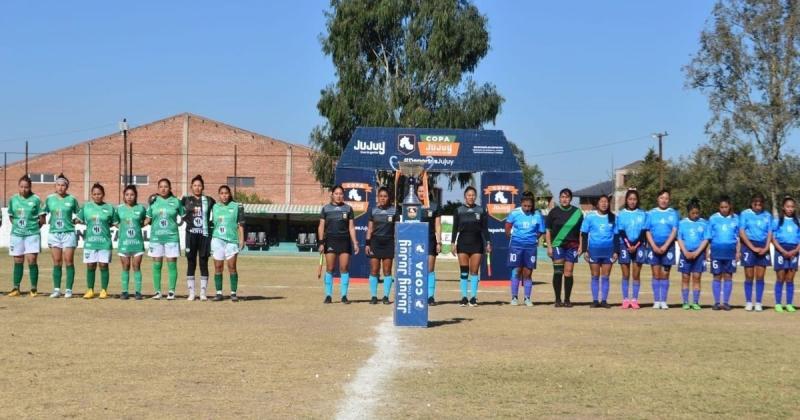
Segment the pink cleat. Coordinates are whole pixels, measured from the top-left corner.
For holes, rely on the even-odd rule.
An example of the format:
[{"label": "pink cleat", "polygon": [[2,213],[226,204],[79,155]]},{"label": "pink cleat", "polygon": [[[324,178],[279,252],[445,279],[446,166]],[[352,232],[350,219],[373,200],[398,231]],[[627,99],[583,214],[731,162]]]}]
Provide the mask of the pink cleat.
[{"label": "pink cleat", "polygon": [[639,309],[640,307],[637,300],[631,300],[630,303],[631,308],[634,309]]},{"label": "pink cleat", "polygon": [[624,309],[628,309],[630,306],[630,301],[628,299],[624,299],[622,302],[621,308]]}]

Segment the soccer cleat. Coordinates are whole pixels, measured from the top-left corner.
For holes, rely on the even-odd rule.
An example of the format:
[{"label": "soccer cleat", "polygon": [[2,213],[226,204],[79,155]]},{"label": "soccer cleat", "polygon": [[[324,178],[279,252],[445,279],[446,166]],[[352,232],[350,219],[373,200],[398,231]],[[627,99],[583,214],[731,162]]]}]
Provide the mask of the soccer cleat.
[{"label": "soccer cleat", "polygon": [[370,300],[370,304],[372,305],[376,305],[378,302],[377,298],[376,296],[372,296]]},{"label": "soccer cleat", "polygon": [[631,305],[630,301],[627,299],[623,299],[621,307],[623,309],[628,309]]},{"label": "soccer cleat", "polygon": [[668,310],[669,308],[667,302],[663,301],[661,302],[660,303],[660,308],[663,310]]},{"label": "soccer cleat", "polygon": [[436,305],[436,301],[433,296],[432,296],[428,298],[428,305],[430,306],[434,306]]},{"label": "soccer cleat", "polygon": [[206,295],[204,294],[200,294],[199,296],[199,300],[202,301],[207,301],[208,299]]},{"label": "soccer cleat", "polygon": [[601,301],[600,303],[600,307],[607,309],[611,308],[611,305],[606,302],[608,301]]},{"label": "soccer cleat", "polygon": [[568,300],[564,302],[563,307],[568,308],[572,308],[573,306],[573,305],[570,300],[569,302]]},{"label": "soccer cleat", "polygon": [[715,303],[712,307],[712,310],[717,311],[721,310],[722,309],[720,304],[719,303]]},{"label": "soccer cleat", "polygon": [[[348,296],[342,296],[341,299],[341,303],[344,304],[350,304],[350,302],[347,297]],[[388,297],[387,300],[388,302]]]},{"label": "soccer cleat", "polygon": [[233,302],[238,302],[239,300],[238,294],[232,293],[230,297],[230,300]]},{"label": "soccer cleat", "polygon": [[37,289],[31,289],[29,292],[29,296],[31,297],[35,297],[39,295],[38,294]]},{"label": "soccer cleat", "polygon": [[175,299],[175,295],[174,291],[169,291],[166,299],[169,300],[173,300]]},{"label": "soccer cleat", "polygon": [[469,305],[470,307],[474,307],[478,306],[477,299],[474,297],[469,300]]},{"label": "soccer cleat", "polygon": [[596,300],[595,300],[590,304],[590,308],[598,308],[600,307],[600,303]]},{"label": "soccer cleat", "polygon": [[73,297],[73,293],[71,289],[67,289],[64,294],[64,298],[66,298],[68,299]]},{"label": "soccer cleat", "polygon": [[796,309],[794,305],[792,304],[787,304],[785,307],[786,312],[792,313],[796,312]]},{"label": "soccer cleat", "polygon": [[747,302],[745,306],[745,311],[749,311],[748,312],[753,310],[753,304],[751,302]]},{"label": "soccer cleat", "polygon": [[62,295],[61,294],[59,290],[55,290],[48,296],[51,298],[58,298]]},{"label": "soccer cleat", "polygon": [[685,302],[682,305],[682,309],[686,310],[690,310],[691,308],[690,304]]},{"label": "soccer cleat", "polygon": [[84,299],[93,299],[94,297],[94,293],[93,289],[88,289],[83,296]]},{"label": "soccer cleat", "polygon": [[[332,303],[332,299],[331,296],[326,296],[323,303],[326,304],[330,304]],[[217,294],[214,299],[214,301],[217,301],[222,300],[221,295],[219,294]]]},{"label": "soccer cleat", "polygon": [[510,304],[513,306],[517,306],[519,305],[517,297],[513,297],[511,300]]},{"label": "soccer cleat", "polygon": [[781,304],[777,304],[774,306],[774,310],[779,313],[783,313],[784,311],[784,309],[782,305]]},{"label": "soccer cleat", "polygon": [[637,299],[632,299],[634,300],[631,300],[631,309],[639,309],[639,301],[635,300]]},{"label": "soccer cleat", "polygon": [[462,307],[466,307],[468,304],[469,303],[467,298],[466,297],[462,297],[459,304]]},{"label": "soccer cleat", "polygon": [[653,309],[660,309],[660,302],[657,302],[657,301],[653,303]]},{"label": "soccer cleat", "polygon": [[101,289],[99,296],[100,299],[104,299],[108,298],[108,294],[106,290],[105,289]]},{"label": "soccer cleat", "polygon": [[15,297],[20,296],[20,292],[18,288],[14,288],[11,292],[9,292],[7,296],[11,297]]},{"label": "soccer cleat", "polygon": [[721,306],[724,311],[731,311],[732,309],[732,307],[727,303],[723,303],[722,306]]},{"label": "soccer cleat", "polygon": [[756,303],[754,307],[755,312],[761,312],[763,311],[763,307],[761,303]]},{"label": "soccer cleat", "polygon": [[382,299],[382,303],[385,305],[389,305],[390,303],[388,296],[384,296]]},{"label": "soccer cleat", "polygon": [[524,301],[525,306],[532,307],[533,305],[533,304],[530,298],[525,298]]},{"label": "soccer cleat", "polygon": [[[214,299],[213,297],[213,301],[221,301],[224,299],[222,293],[220,292],[221,293],[216,293]],[[325,303],[331,303],[330,298],[330,296],[329,295],[326,299]]]},{"label": "soccer cleat", "polygon": [[562,302],[560,301],[556,301],[554,304],[554,306],[558,308],[558,307],[562,307],[564,306]]},{"label": "soccer cleat", "polygon": [[135,296],[134,299],[137,300],[142,300],[143,298],[142,294],[139,292],[135,292]]},{"label": "soccer cleat", "polygon": [[161,292],[156,292],[151,298],[151,299],[156,300],[160,300],[162,296]]},{"label": "soccer cleat", "polygon": [[195,297],[194,293],[190,293],[188,297],[187,296],[187,301],[194,301],[195,299]]},{"label": "soccer cleat", "polygon": [[120,296],[120,299],[123,300],[128,300],[129,298],[129,293],[127,291],[123,291]]},{"label": "soccer cleat", "polygon": [[700,305],[696,303],[694,303],[690,305],[690,306],[692,310],[698,311],[702,309]]}]

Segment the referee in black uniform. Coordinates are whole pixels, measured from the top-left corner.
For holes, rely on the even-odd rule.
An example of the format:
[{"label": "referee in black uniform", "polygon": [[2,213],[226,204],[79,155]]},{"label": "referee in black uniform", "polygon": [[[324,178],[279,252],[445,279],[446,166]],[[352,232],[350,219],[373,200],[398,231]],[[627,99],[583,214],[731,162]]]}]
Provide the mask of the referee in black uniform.
[{"label": "referee in black uniform", "polygon": [[359,249],[356,237],[354,222],[354,213],[352,207],[344,202],[344,189],[340,184],[331,189],[331,202],[322,207],[317,235],[320,239],[319,252],[325,254],[326,268],[324,283],[325,297],[324,304],[332,303],[333,281],[333,272],[338,261],[341,285],[341,303],[350,304],[347,295],[349,284],[349,266],[351,253],[359,254]]},{"label": "referee in black uniform", "polygon": [[[460,286],[462,298],[459,306],[477,306],[477,295],[479,279],[479,272],[481,261],[484,252],[491,253],[490,237],[488,232],[487,221],[488,214],[485,208],[476,204],[477,192],[474,187],[468,186],[464,193],[465,203],[460,206],[454,214],[453,227],[452,254],[458,256],[460,271]],[[467,282],[468,278],[472,297],[468,300]]]},{"label": "referee in black uniform", "polygon": [[[422,210],[421,222],[428,222],[428,242],[428,267],[429,271],[428,278],[428,304],[432,306],[436,304],[435,298],[436,280],[435,268],[437,256],[441,251],[442,242],[441,237],[441,208],[435,203],[429,200],[429,206]],[[425,198],[426,189],[422,184],[417,187],[418,197],[421,202],[425,202]]]},{"label": "referee in black uniform", "polygon": [[370,260],[370,270],[369,283],[371,294],[370,304],[377,304],[378,277],[382,267],[383,273],[384,294],[382,300],[383,304],[390,304],[389,297],[393,280],[392,275],[392,267],[394,255],[394,229],[398,214],[397,207],[391,204],[388,189],[382,186],[377,190],[377,205],[370,210],[366,238],[366,246],[365,250]]}]

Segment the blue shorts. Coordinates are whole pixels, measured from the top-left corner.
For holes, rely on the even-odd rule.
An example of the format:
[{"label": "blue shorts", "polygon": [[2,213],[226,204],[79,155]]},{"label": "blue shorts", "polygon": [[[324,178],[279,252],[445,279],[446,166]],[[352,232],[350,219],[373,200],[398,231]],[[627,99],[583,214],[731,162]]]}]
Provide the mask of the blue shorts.
[{"label": "blue shorts", "polygon": [[633,257],[630,254],[627,248],[623,242],[620,247],[618,262],[625,265],[632,263],[641,264],[645,264],[648,262],[647,255],[647,250],[646,245],[642,244],[637,248]]},{"label": "blue shorts", "polygon": [[530,248],[516,247],[509,247],[507,265],[510,268],[524,267],[532,270],[536,269],[537,255],[537,248],[535,247]]},{"label": "blue shorts", "polygon": [[679,260],[679,264],[678,271],[681,273],[701,273],[705,272],[705,258],[704,253],[700,255],[693,260],[688,259],[681,253]]},{"label": "blue shorts", "polygon": [[788,270],[796,270],[798,267],[798,257],[796,256],[790,259],[784,258],[782,254],[781,254],[776,251],[774,261],[774,267],[775,271]]},{"label": "blue shorts", "polygon": [[611,258],[609,257],[600,257],[594,258],[590,256],[589,259],[589,263],[592,264],[598,264],[603,265],[608,264],[612,264]]},{"label": "blue shorts", "polygon": [[730,259],[711,259],[711,272],[713,275],[726,274],[732,274],[736,272],[736,265],[734,260]]},{"label": "blue shorts", "polygon": [[[743,246],[741,251],[742,253],[742,265],[747,268],[757,266],[766,267],[770,265],[770,254],[768,250],[763,256],[760,256],[747,246]],[[761,247],[763,245],[759,243],[754,243],[757,247]]]},{"label": "blue shorts", "polygon": [[556,261],[559,260],[564,260],[567,262],[576,263],[578,260],[578,249],[576,248],[572,249],[572,248],[553,247],[553,253],[552,260]]},{"label": "blue shorts", "polygon": [[648,261],[651,266],[655,266],[670,267],[675,264],[675,256],[674,251],[671,246],[668,251],[663,254],[657,254],[648,248]]}]

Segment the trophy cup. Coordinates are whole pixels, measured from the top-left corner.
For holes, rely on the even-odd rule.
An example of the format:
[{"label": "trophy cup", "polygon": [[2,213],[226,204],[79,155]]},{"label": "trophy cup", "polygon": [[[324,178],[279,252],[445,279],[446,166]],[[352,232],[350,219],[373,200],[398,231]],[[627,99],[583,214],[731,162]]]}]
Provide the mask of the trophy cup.
[{"label": "trophy cup", "polygon": [[407,177],[408,191],[402,203],[402,221],[395,225],[395,260],[394,271],[397,284],[395,291],[394,314],[394,325],[401,327],[428,327],[428,291],[427,287],[428,265],[428,222],[421,222],[422,210],[422,205],[416,194],[416,189],[419,184],[419,178],[424,171],[423,165],[419,163],[411,163],[401,162],[399,168],[399,172]]},{"label": "trophy cup", "polygon": [[399,167],[399,172],[407,177],[408,191],[402,203],[402,222],[419,222],[421,214],[422,204],[418,198],[416,191],[419,184],[419,178],[422,174],[424,170],[422,163],[408,162],[400,162]]}]

